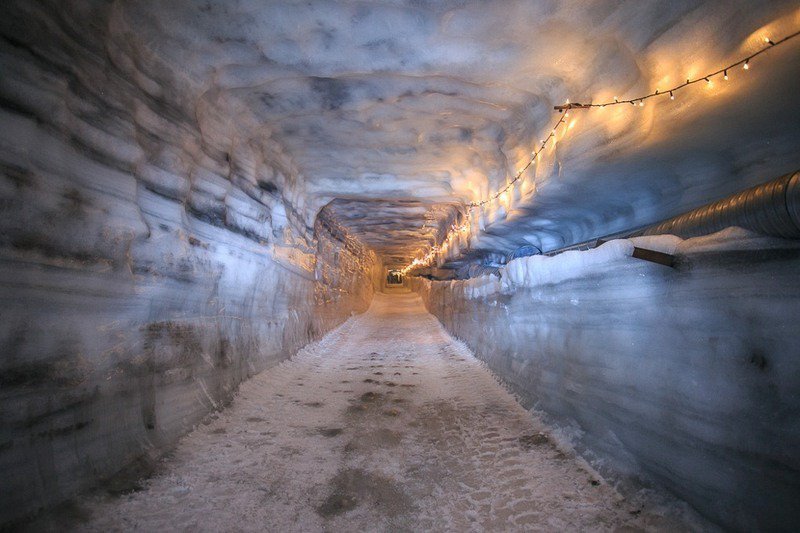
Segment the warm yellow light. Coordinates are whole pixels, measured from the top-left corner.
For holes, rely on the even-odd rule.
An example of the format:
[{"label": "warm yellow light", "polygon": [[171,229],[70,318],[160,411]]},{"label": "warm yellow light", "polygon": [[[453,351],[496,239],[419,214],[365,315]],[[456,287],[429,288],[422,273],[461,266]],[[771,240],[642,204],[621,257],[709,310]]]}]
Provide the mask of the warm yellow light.
[{"label": "warm yellow light", "polygon": [[[528,179],[523,173],[534,164],[538,155],[543,154],[549,143],[554,152],[558,140],[557,135],[559,126],[566,125],[562,138],[576,125],[576,120],[567,120],[573,107],[603,109],[607,105],[626,103],[643,108],[645,99],[664,94],[657,88],[654,93],[646,94],[640,97],[630,97],[622,102],[618,96],[613,96],[613,102],[606,101],[594,104],[572,106],[569,99],[565,99],[565,105],[555,107],[563,113],[551,131],[530,154],[530,158],[524,167],[517,171],[517,176],[511,176],[504,189],[488,195],[483,201],[472,201],[467,204],[470,210],[466,215],[466,221],[462,225],[452,224],[448,233],[440,245],[428,248],[428,252],[418,257],[401,270],[405,273],[419,265],[429,266],[434,261],[447,259],[447,252],[452,247],[458,253],[459,233],[470,233],[472,228],[469,218],[472,207],[482,208],[485,206],[490,209],[503,204],[510,205],[518,195],[525,196],[528,189],[536,189],[534,179]],[[713,77],[721,73],[725,81],[729,80],[728,70],[742,64],[743,70],[750,70],[749,61],[770,48],[783,43],[799,34],[795,33],[776,42],[762,34],[763,41],[769,45],[752,55],[714,72],[703,75],[693,69],[685,84],[681,84],[668,91],[670,100],[675,100],[674,91],[704,79],[709,89],[714,87]],[[482,194],[469,184],[469,189],[474,193],[474,197],[480,198]],[[662,86],[673,81],[667,77],[657,82]],[[484,225],[482,218],[475,227],[477,232]],[[626,114],[621,111],[612,116],[615,120]],[[513,187],[518,180],[521,188],[516,192]],[[531,176],[535,175],[537,167],[533,166]],[[757,40],[758,31],[750,35]]]}]

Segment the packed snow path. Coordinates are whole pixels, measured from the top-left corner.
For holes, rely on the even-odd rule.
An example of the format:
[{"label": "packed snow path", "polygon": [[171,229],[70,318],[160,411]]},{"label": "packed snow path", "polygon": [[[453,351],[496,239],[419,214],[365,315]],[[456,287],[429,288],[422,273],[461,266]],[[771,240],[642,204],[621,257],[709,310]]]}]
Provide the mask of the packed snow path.
[{"label": "packed snow path", "polygon": [[554,446],[542,428],[462,345],[451,338],[414,295],[378,295],[367,313],[355,317],[297,355],[243,384],[232,406],[184,438],[157,475],[145,483],[145,489],[121,497],[96,499],[91,507],[92,520],[82,526],[88,530],[295,531],[497,531],[534,530],[557,531],[671,529],[674,524],[664,511],[627,502],[580,460]]}]

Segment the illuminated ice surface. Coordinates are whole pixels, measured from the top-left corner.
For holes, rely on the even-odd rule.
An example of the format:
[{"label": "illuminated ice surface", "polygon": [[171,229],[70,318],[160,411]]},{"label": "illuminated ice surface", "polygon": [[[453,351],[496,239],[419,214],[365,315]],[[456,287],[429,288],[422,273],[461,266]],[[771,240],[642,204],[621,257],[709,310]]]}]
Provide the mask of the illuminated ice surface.
[{"label": "illuminated ice surface", "polygon": [[[374,2],[263,0],[5,0],[0,7],[0,521],[26,520],[83,493],[144,454],[157,456],[232,396],[241,382],[264,369],[265,373],[244,388],[236,409],[190,436],[166,471],[180,477],[156,477],[149,492],[123,498],[120,509],[150,502],[169,519],[196,509],[222,508],[218,518],[207,513],[198,521],[225,526],[240,523],[223,504],[241,487],[242,516],[263,516],[262,500],[302,481],[305,470],[274,484],[250,482],[252,463],[278,454],[280,471],[295,452],[326,459],[315,467],[325,475],[309,489],[308,524],[332,492],[326,482],[354,483],[361,472],[391,475],[343,450],[357,432],[389,430],[424,407],[420,403],[461,384],[469,396],[481,388],[449,376],[426,350],[411,351],[430,374],[394,418],[367,410],[341,436],[294,427],[298,412],[321,417],[316,427],[335,429],[349,403],[374,379],[347,369],[367,355],[337,332],[329,343],[344,348],[326,357],[313,347],[286,367],[273,366],[370,304],[375,281],[440,239],[466,202],[487,198],[517,172],[557,117],[552,105],[633,97],[737,61],[798,29],[797,0],[387,0]],[[647,414],[654,398],[650,386],[632,390],[597,380],[592,357],[615,364],[625,381],[678,386],[678,395],[664,396],[654,408],[666,414],[636,425],[618,422],[674,492],[730,528],[790,511],[797,500],[796,250],[720,254],[709,241],[708,253],[683,264],[684,271],[660,271],[666,267],[631,263],[629,242],[617,242],[585,254],[531,259],[526,251],[545,251],[649,224],[799,168],[800,56],[795,45],[772,48],[724,81],[698,85],[646,104],[570,114],[569,124],[502,205],[489,205],[482,214],[464,264],[479,275],[505,267],[505,281],[493,275],[433,284],[431,309],[519,392],[533,395],[531,362],[542,345],[548,361],[575,361],[564,373],[573,388],[551,386],[543,401],[568,397],[565,412],[582,421],[587,434],[617,420],[620,406]],[[308,379],[325,380],[303,361],[315,360],[341,381],[362,376],[349,394],[289,381],[306,367]],[[423,427],[409,428],[381,468],[424,448]],[[491,431],[477,415],[455,410],[465,447],[480,448],[468,424]],[[429,503],[433,488],[395,471],[398,490]],[[697,450],[698,437],[721,467],[695,468],[680,450]],[[687,399],[680,387],[691,387],[700,398],[680,413],[689,420],[675,433],[674,396]],[[504,493],[502,478],[516,473],[479,470],[481,481]],[[694,421],[695,405],[707,408],[708,420],[725,420],[724,433]],[[710,474],[716,484],[685,483],[683,472]],[[221,452],[191,462],[192,442]],[[350,514],[325,512],[332,523],[368,509],[363,497]],[[746,494],[755,475],[778,487]],[[268,387],[283,388],[298,404],[265,395]],[[385,353],[391,326],[372,333],[384,342],[370,351]],[[204,468],[229,465],[226,475],[198,477]],[[434,507],[454,511],[458,498],[439,497]],[[664,431],[683,437],[683,448],[665,445]],[[442,464],[461,455],[428,449]],[[556,478],[544,501],[561,502]],[[128,517],[154,521],[158,515],[129,512]],[[596,407],[610,413],[605,421],[590,415]],[[642,241],[652,248],[687,243]],[[519,438],[521,430],[486,439]],[[684,343],[671,366],[671,346]],[[722,395],[710,391],[740,389],[747,393]]]},{"label": "illuminated ice surface", "polygon": [[[318,210],[333,200],[350,231],[394,262],[406,262],[423,246],[432,243],[460,204],[488,197],[514,174],[558,117],[552,107],[568,99],[583,102],[635,97],[713,70],[764,47],[764,35],[779,38],[796,30],[796,1],[727,0],[630,3],[593,0],[478,2],[464,1],[313,2],[238,0],[116,2],[110,7],[86,0],[48,9],[18,1],[19,20],[9,19],[8,34],[24,42],[37,35],[36,47],[65,52],[58,35],[78,36],[66,49],[72,56],[100,49],[126,84],[117,88],[112,77],[97,97],[102,108],[130,109],[138,129],[152,130],[184,113],[200,128],[204,158],[193,141],[177,141],[188,129],[171,127],[159,154],[113,115],[73,106],[44,80],[12,65],[5,73],[12,101],[18,106],[51,109],[44,120],[55,120],[95,149],[137,165],[137,171],[157,183],[188,173],[205,182],[204,193],[211,197],[227,180],[262,184],[311,227]],[[482,215],[489,231],[472,242],[477,253],[533,245],[547,250],[656,221],[796,169],[797,130],[785,126],[799,121],[800,61],[791,44],[759,57],[748,72],[731,70],[729,80],[682,90],[675,99],[649,99],[647,105],[574,112],[564,132],[527,173],[512,205],[491,205]],[[95,87],[101,76],[90,63],[64,61]],[[25,25],[47,17],[42,28],[59,27],[60,34]],[[210,172],[196,173],[195,166],[209,166],[208,157],[216,160]],[[42,83],[42,90],[24,92],[21,88]],[[233,169],[221,159],[227,150]],[[87,20],[98,25],[87,32]]]}]

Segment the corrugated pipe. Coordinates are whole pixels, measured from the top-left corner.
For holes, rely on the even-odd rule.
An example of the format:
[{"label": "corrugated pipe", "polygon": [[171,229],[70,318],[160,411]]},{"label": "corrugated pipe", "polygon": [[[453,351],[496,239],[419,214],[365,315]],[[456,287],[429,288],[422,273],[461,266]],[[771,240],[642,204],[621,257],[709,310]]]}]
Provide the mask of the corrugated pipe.
[{"label": "corrugated pipe", "polygon": [[732,226],[739,226],[761,234],[792,239],[800,239],[800,170],[754,187],[652,226],[635,233],[637,235],[671,234],[686,238],[710,234]]}]

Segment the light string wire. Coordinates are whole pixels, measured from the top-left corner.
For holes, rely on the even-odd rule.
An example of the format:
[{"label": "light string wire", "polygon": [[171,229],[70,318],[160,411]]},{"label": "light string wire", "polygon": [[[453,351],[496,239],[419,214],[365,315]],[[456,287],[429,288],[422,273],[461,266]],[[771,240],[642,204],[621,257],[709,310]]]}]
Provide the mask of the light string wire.
[{"label": "light string wire", "polygon": [[773,41],[768,37],[764,37],[764,42],[768,45],[752,54],[713,72],[698,77],[694,79],[689,78],[683,83],[671,88],[662,91],[658,89],[651,93],[636,98],[621,100],[615,97],[613,101],[584,104],[567,102],[566,104],[553,107],[560,112],[570,109],[578,109],[599,108],[616,105],[625,104],[630,104],[643,106],[644,100],[658,96],[664,96],[669,95],[674,101],[674,93],[690,85],[704,81],[710,83],[713,77],[723,74],[724,80],[728,79],[727,71],[742,65],[744,70],[748,70],[750,61],[756,57],[770,50],[774,47],[784,43],[800,35],[800,30],[793,33],[777,41]]},{"label": "light string wire", "polygon": [[711,84],[711,79],[722,74],[725,80],[728,80],[728,71],[742,65],[744,70],[749,70],[749,62],[758,56],[790,40],[800,36],[799,30],[776,41],[772,41],[769,37],[763,37],[767,46],[739,60],[717,70],[693,79],[688,78],[685,82],[663,91],[657,88],[653,92],[630,99],[620,99],[616,97],[612,101],[585,104],[568,101],[562,105],[557,105],[553,108],[560,113],[560,118],[555,123],[547,137],[542,140],[536,150],[532,151],[528,162],[503,187],[484,200],[467,203],[466,222],[458,226],[452,224],[448,233],[443,240],[441,244],[432,246],[424,256],[415,258],[410,264],[399,270],[404,274],[419,266],[428,266],[445,247],[460,233],[466,233],[470,228],[471,208],[481,207],[498,199],[518,182],[555,136],[559,127],[565,123],[571,109],[587,109],[626,104],[644,106],[644,101],[650,98],[668,95],[671,100],[675,99],[674,93],[689,86],[704,81]]}]

